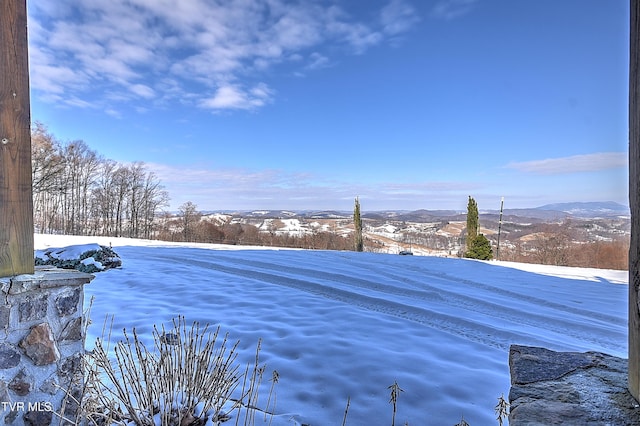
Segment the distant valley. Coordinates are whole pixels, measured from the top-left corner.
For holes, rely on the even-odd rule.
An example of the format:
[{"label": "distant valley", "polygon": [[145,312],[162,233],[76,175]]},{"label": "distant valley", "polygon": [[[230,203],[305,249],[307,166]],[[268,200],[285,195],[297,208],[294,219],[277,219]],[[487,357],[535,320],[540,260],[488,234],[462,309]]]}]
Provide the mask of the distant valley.
[{"label": "distant valley", "polygon": [[[612,202],[597,203],[568,203],[547,205],[529,209],[504,209],[500,223],[500,212],[496,210],[480,210],[480,231],[491,241],[495,257],[505,260],[550,264],[617,269],[624,269],[630,233],[630,215],[628,207]],[[196,240],[237,244],[277,245],[316,249],[349,249],[353,230],[352,212],[330,211],[257,210],[240,212],[202,212],[198,220],[201,230],[192,232],[202,236]],[[466,224],[466,212],[446,210],[419,210],[415,211],[394,211],[362,212],[366,250],[385,253],[409,252],[415,255],[429,255],[458,257],[463,255],[465,248]],[[174,234],[180,232],[180,220],[173,223],[167,220],[165,233]],[[203,223],[215,228],[220,233],[206,236]],[[168,239],[166,235],[160,239]]]}]

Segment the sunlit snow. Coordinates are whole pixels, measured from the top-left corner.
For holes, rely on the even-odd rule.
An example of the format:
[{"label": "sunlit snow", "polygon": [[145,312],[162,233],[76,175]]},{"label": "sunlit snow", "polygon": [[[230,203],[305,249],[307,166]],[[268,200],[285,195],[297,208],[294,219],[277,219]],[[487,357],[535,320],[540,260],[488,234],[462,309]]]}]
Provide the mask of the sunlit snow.
[{"label": "sunlit snow", "polygon": [[[388,387],[396,381],[404,391],[399,396],[396,424],[425,425],[455,425],[462,417],[473,426],[497,425],[493,409],[500,395],[509,393],[508,349],[511,344],[536,345],[563,351],[600,351],[627,358],[627,275],[625,271],[567,268],[432,257],[329,251],[277,250],[217,245],[191,244],[95,237],[36,236],[36,249],[86,243],[111,244],[123,260],[122,268],[100,273],[86,288],[87,298],[95,296],[87,346],[101,333],[102,321],[107,314],[115,315],[114,330],[136,327],[139,333],[149,336],[153,323],[170,325],[171,319],[182,313],[188,322],[219,324],[232,340],[240,340],[241,362],[252,361],[258,339],[262,339],[261,361],[267,364],[267,376],[274,368],[279,374],[275,425],[307,424],[316,426],[341,425],[347,399],[352,398],[346,425],[390,425],[392,413]],[[262,416],[256,416],[256,424],[261,424]]]}]

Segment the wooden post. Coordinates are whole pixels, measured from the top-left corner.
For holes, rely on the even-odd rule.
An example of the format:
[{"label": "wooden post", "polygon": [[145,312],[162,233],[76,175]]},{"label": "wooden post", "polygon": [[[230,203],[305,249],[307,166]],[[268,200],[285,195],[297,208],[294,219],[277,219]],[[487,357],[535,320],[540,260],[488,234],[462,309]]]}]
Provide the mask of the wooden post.
[{"label": "wooden post", "polygon": [[31,159],[30,111],[26,0],[0,0],[0,277],[34,273],[33,209],[32,192]]},{"label": "wooden post", "polygon": [[640,0],[630,0],[630,44],[629,119],[629,198],[631,214],[631,239],[629,257],[629,355],[629,371],[628,384],[630,392],[636,400],[640,400],[640,275],[639,271],[640,263],[640,51]]}]

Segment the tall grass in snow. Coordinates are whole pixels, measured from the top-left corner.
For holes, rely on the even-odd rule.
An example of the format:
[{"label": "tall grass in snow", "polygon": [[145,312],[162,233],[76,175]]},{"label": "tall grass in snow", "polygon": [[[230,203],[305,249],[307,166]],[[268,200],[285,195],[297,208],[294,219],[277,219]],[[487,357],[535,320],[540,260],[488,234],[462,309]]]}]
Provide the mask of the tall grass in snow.
[{"label": "tall grass in snow", "polygon": [[[112,331],[108,331],[108,339],[97,338],[94,349],[85,356],[85,383],[83,395],[76,400],[80,408],[81,418],[91,425],[179,426],[202,425],[208,422],[218,425],[236,416],[236,423],[244,411],[244,425],[252,425],[256,410],[264,413],[265,417],[270,414],[258,408],[258,390],[266,367],[259,365],[259,343],[255,358],[255,365],[248,367],[243,375],[236,360],[238,342],[230,344],[228,335],[220,336],[220,328],[210,330],[209,325],[201,326],[197,323],[187,327],[183,316],[173,320],[173,329],[153,327],[153,348],[147,348],[134,328],[130,333],[123,329],[123,338],[110,348]],[[275,404],[274,387],[278,379],[275,371],[269,394],[269,401]],[[59,417],[64,420],[64,413],[59,413]]]}]

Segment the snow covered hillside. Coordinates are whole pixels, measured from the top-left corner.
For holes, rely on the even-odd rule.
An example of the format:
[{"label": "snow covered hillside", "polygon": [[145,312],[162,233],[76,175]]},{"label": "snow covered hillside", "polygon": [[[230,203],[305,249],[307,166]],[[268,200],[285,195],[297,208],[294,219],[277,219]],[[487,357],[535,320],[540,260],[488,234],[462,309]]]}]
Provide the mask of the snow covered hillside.
[{"label": "snow covered hillside", "polygon": [[122,259],[123,267],[96,274],[95,280],[85,288],[87,296],[95,296],[88,347],[101,331],[104,315],[115,314],[114,330],[136,327],[139,333],[150,335],[152,324],[170,324],[171,319],[182,313],[189,322],[219,324],[232,340],[240,340],[241,362],[252,361],[257,341],[262,338],[261,361],[267,364],[267,377],[275,369],[279,374],[275,425],[309,424],[313,426],[340,425],[348,396],[352,399],[346,425],[387,425],[392,422],[388,387],[396,381],[404,391],[398,398],[397,424],[424,425],[455,424],[462,417],[473,426],[496,425],[493,409],[499,396],[509,392],[508,348],[512,344],[536,345],[563,351],[600,351],[627,358],[627,272],[569,268],[416,256],[328,251],[276,250],[215,245],[173,244],[149,241],[94,237],[68,237],[36,235],[36,249],[86,243],[111,244]]}]

